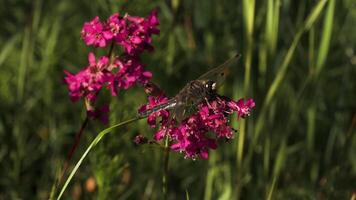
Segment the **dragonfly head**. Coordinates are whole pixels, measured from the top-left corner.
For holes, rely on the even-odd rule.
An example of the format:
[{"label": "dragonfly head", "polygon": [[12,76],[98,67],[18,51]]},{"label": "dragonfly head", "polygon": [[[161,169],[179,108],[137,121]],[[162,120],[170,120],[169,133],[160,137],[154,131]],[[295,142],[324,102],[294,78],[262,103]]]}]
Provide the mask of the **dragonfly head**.
[{"label": "dragonfly head", "polygon": [[205,83],[205,87],[208,89],[209,93],[213,93],[216,92],[217,86],[216,87],[216,82],[215,82],[211,80],[210,80]]}]

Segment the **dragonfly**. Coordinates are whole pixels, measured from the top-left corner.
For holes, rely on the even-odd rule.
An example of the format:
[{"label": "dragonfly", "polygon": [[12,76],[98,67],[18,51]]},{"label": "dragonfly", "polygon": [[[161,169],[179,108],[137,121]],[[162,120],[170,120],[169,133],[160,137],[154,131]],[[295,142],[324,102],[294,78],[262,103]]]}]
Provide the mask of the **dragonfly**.
[{"label": "dragonfly", "polygon": [[242,54],[236,54],[235,56],[227,60],[220,65],[212,69],[200,76],[196,79],[189,82],[173,97],[166,102],[142,112],[138,114],[142,118],[146,117],[153,113],[163,110],[170,110],[172,118],[178,121],[182,121],[196,106],[205,101],[207,102],[211,99],[217,96],[217,90],[223,83],[225,79],[228,72],[229,67],[237,63]]}]

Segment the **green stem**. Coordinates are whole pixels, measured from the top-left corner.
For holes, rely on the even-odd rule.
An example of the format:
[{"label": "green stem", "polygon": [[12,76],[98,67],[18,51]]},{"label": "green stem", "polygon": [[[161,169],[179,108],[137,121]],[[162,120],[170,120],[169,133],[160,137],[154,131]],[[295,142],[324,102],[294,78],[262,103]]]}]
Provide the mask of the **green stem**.
[{"label": "green stem", "polygon": [[72,179],[74,175],[75,174],[82,163],[84,159],[88,154],[92,148],[96,146],[106,134],[110,132],[114,129],[128,124],[139,120],[144,118],[138,117],[131,119],[120,123],[103,130],[98,134],[88,147],[74,167],[66,181],[61,190],[59,196],[58,194],[57,200],[61,199],[62,196],[68,185]]},{"label": "green stem", "polygon": [[53,199],[56,191],[58,187],[62,184],[64,176],[67,172],[68,169],[70,165],[70,161],[71,161],[74,154],[80,142],[81,138],[81,137],[89,121],[89,119],[87,115],[86,117],[82,124],[80,129],[76,135],[75,137],[75,141],[72,146],[70,152],[69,152],[65,162],[62,170],[55,181],[52,187],[51,193],[50,195],[50,199]]},{"label": "green stem", "polygon": [[164,157],[164,166],[162,182],[163,182],[163,189],[162,187],[164,199],[166,200],[168,195],[168,171],[169,155],[170,151],[169,150],[169,139],[167,135],[165,142]]}]

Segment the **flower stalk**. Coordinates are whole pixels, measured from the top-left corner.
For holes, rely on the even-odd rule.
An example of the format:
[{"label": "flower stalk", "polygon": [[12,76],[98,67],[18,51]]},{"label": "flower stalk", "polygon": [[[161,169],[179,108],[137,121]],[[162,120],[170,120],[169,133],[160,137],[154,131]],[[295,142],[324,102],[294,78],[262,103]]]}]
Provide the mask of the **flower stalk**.
[{"label": "flower stalk", "polygon": [[163,195],[163,199],[165,199],[166,200],[168,196],[168,175],[169,157],[170,152],[169,143],[169,138],[167,135],[165,139],[164,154],[164,167],[162,180],[163,188],[162,187]]},{"label": "flower stalk", "polygon": [[57,200],[60,200],[70,182],[82,163],[91,150],[102,140],[102,138],[110,132],[114,130],[113,129],[121,127],[137,121],[143,118],[139,117],[136,117],[131,119],[117,124],[105,129],[98,134],[87,148],[71,172],[63,186],[57,198]]}]

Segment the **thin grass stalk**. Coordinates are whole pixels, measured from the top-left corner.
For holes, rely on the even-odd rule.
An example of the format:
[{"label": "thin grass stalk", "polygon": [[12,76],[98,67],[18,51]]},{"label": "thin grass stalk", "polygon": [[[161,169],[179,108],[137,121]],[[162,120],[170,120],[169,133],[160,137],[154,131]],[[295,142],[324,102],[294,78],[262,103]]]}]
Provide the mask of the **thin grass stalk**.
[{"label": "thin grass stalk", "polygon": [[[254,25],[255,7],[255,0],[243,0],[242,5],[243,3],[243,20],[244,24],[245,46],[244,53],[245,57],[244,64],[245,69],[244,82],[244,87],[243,91],[245,97],[249,91],[250,85],[251,68],[253,53],[253,29]],[[241,120],[240,125],[240,130],[238,139],[237,150],[237,171],[238,169],[237,176],[237,199],[239,199],[242,186],[241,181],[242,173],[242,165],[243,155],[244,143],[246,131],[246,122]]]},{"label": "thin grass stalk", "polygon": [[118,128],[131,123],[139,120],[144,118],[137,117],[132,119],[131,119],[112,126],[106,129],[105,129],[98,134],[87,148],[71,172],[63,186],[57,198],[57,200],[61,199],[61,198],[70,182],[84,160],[91,150],[92,149],[101,141],[103,137],[112,131],[113,129]]},{"label": "thin grass stalk", "polygon": [[335,5],[335,0],[329,0],[328,5],[324,19],[324,23],[323,30],[321,38],[321,42],[319,48],[316,63],[316,71],[318,75],[325,65],[326,60],[329,49],[332,32],[334,15]]},{"label": "thin grass stalk", "polygon": [[19,68],[17,83],[17,96],[18,101],[21,101],[23,97],[24,93],[25,81],[27,68],[28,68],[28,58],[31,51],[30,50],[30,39],[31,41],[30,32],[30,28],[27,27],[24,32],[23,38],[22,49],[20,57],[20,61]]},{"label": "thin grass stalk", "polygon": [[270,56],[273,57],[275,53],[276,49],[279,30],[279,24],[280,18],[279,20],[280,10],[280,0],[275,0],[273,8],[273,23],[272,25],[273,29],[272,29],[273,31],[270,44]]},{"label": "thin grass stalk", "polygon": [[264,101],[259,115],[257,120],[254,138],[252,141],[253,143],[251,146],[253,149],[255,145],[264,125],[264,121],[269,107],[271,103],[274,98],[276,93],[280,86],[290,65],[289,65],[292,59],[296,48],[299,42],[301,37],[305,31],[309,30],[315,22],[318,17],[319,17],[326,2],[326,0],[323,1],[320,1],[316,4],[311,12],[305,21],[302,27],[299,28],[293,39],[292,43],[287,52],[281,64],[278,68],[279,70],[276,75],[271,85],[268,90],[266,97]]},{"label": "thin grass stalk", "polygon": [[[56,188],[62,183],[64,176],[66,173],[69,167],[70,162],[73,156],[77,149],[84,131],[86,128],[90,120],[88,115],[86,115],[86,117],[82,123],[80,129],[75,136],[75,140],[69,152],[64,165],[63,168],[63,170],[60,176],[55,182],[52,190],[56,192]],[[114,43],[111,43],[108,54],[108,56],[111,60],[112,63],[113,61],[113,57]],[[87,105],[91,104],[86,101],[85,102],[87,107],[90,107]]]},{"label": "thin grass stalk", "polygon": [[[318,165],[318,160],[314,159],[313,158],[315,154],[314,151],[315,130],[316,124],[315,125],[316,119],[316,114],[317,108],[316,110],[315,100],[311,100],[313,101],[313,103],[307,110],[307,125],[306,140],[306,144],[308,152],[310,159],[312,159],[312,166],[314,166]],[[315,177],[314,167],[311,167],[310,174],[312,181],[315,181],[314,178]]]},{"label": "thin grass stalk", "polygon": [[316,54],[315,47],[315,29],[316,28],[312,27],[309,32],[309,36],[308,53],[308,62],[310,73],[310,74],[315,70],[313,70],[315,66],[315,52]]},{"label": "thin grass stalk", "polygon": [[[320,73],[323,69],[325,65],[327,59],[327,55],[329,51],[330,44],[332,32],[335,6],[335,0],[329,0],[328,4],[324,18],[324,22],[323,27],[320,43],[316,58],[315,72],[316,72],[313,77],[315,81],[316,80],[318,79]],[[332,130],[329,136],[327,146],[325,152],[325,160],[330,160],[331,156],[331,153],[333,146],[332,144],[335,139],[335,134]],[[315,100],[311,106],[310,111],[313,114],[314,118],[310,118],[310,124],[315,124],[316,119],[314,115],[316,115],[317,109],[317,105]],[[314,90],[318,90],[318,85],[316,85]],[[314,134],[315,129],[314,127],[313,132]]]},{"label": "thin grass stalk", "polygon": [[79,144],[83,133],[88,124],[89,120],[88,115],[83,122],[79,131],[76,135],[75,138],[75,140],[68,155],[63,168],[62,172],[58,181],[55,185],[57,185],[54,187],[58,187],[62,183],[64,176],[66,173],[69,167],[70,161],[71,161],[75,151],[77,148]]},{"label": "thin grass stalk", "polygon": [[19,41],[20,38],[21,40],[21,35],[18,33],[14,35],[4,44],[3,45],[0,54],[0,66],[2,66],[2,65],[8,56],[12,53],[16,46]]},{"label": "thin grass stalk", "polygon": [[266,199],[272,199],[272,195],[274,191],[276,188],[276,183],[278,180],[278,178],[283,167],[286,159],[286,154],[287,154],[286,150],[287,150],[286,140],[287,136],[285,136],[280,146],[275,160],[273,172],[273,178],[271,184],[270,183],[271,187],[268,190]]},{"label": "thin grass stalk", "polygon": [[[318,77],[321,71],[325,65],[327,56],[329,49],[332,31],[334,14],[335,6],[335,0],[329,0],[328,4],[324,18],[324,24],[320,43],[319,48],[317,54],[316,60],[315,61],[314,50],[314,29],[312,29],[310,34],[312,38],[309,38],[310,46],[309,66],[313,73],[311,78],[315,81]],[[317,106],[314,100],[313,103],[308,109],[307,116],[308,121],[307,130],[307,146],[310,153],[313,149],[315,130],[315,122],[316,118]]]},{"label": "thin grass stalk", "polygon": [[267,194],[267,198],[265,199],[269,200],[272,200],[273,192],[275,191],[275,187],[277,179],[277,177],[273,177],[272,185],[271,185],[269,190]]},{"label": "thin grass stalk", "polygon": [[[307,113],[307,118],[306,145],[309,152],[310,153],[312,153],[314,140],[315,122],[314,124],[315,114],[315,108],[312,104],[312,106],[308,108]],[[315,66],[315,29],[316,28],[312,27],[309,32],[309,56],[308,63],[310,71],[309,75],[310,77],[313,73]]]},{"label": "thin grass stalk", "polygon": [[[266,8],[266,14],[265,31],[263,40],[261,43],[261,48],[259,48],[259,67],[260,71],[259,82],[259,89],[264,90],[266,86],[265,86],[267,82],[266,73],[268,66],[269,61],[274,57],[277,42],[278,34],[279,14],[280,0],[268,0]],[[270,170],[270,157],[271,139],[267,133],[264,145],[263,168],[263,172],[265,177],[267,178]]]},{"label": "thin grass stalk", "polygon": [[270,169],[270,160],[271,138],[267,136],[265,140],[264,148],[263,163],[264,176],[267,177],[268,177],[268,176]]},{"label": "thin grass stalk", "polygon": [[164,159],[163,168],[164,166],[163,171],[162,182],[163,186],[162,189],[163,195],[163,199],[166,200],[168,197],[168,179],[169,161],[170,150],[169,147],[169,137],[167,136],[166,135],[165,142],[163,156]]},{"label": "thin grass stalk", "polygon": [[276,48],[278,35],[279,23],[279,13],[280,1],[278,0],[269,0],[267,1],[266,12],[266,17],[264,33],[262,38],[259,44],[259,65],[258,70],[259,68],[259,74],[258,85],[261,90],[264,90],[266,82],[266,74],[269,61],[274,56]]},{"label": "thin grass stalk", "polygon": [[[335,2],[334,0],[329,0],[328,5],[324,18],[324,24],[321,37],[319,48],[317,52],[313,48],[312,54],[310,56],[309,63],[310,69],[312,73],[310,74],[310,78],[312,82],[317,84],[317,80],[320,73],[323,68],[326,61],[326,57],[328,52],[331,38],[333,19],[334,16]],[[307,148],[310,153],[312,153],[314,145],[315,129],[316,120],[317,106],[315,100],[313,100],[312,103],[308,109],[307,114],[307,134],[306,136]],[[310,176],[312,180],[316,180],[315,177],[316,172],[315,172],[314,168],[316,169],[319,167],[313,167],[310,172]],[[318,166],[318,161],[314,161],[313,166]],[[316,84],[314,90],[319,89]],[[325,154],[327,156],[328,147]],[[314,40],[309,42],[312,42],[314,46]],[[315,51],[317,54],[315,57]],[[330,137],[333,137],[331,133]],[[332,141],[332,139],[328,141]]]},{"label": "thin grass stalk", "polygon": [[268,50],[270,57],[271,55],[272,58],[275,53],[278,35],[279,23],[279,13],[280,1],[278,0],[268,0],[267,5],[266,23],[265,32],[265,41],[266,47]]},{"label": "thin grass stalk", "polygon": [[216,160],[216,154],[217,153],[213,152],[209,155],[209,168],[207,173],[206,180],[204,196],[204,200],[208,200],[212,199],[213,189],[214,178],[216,173],[216,164],[215,166]]}]

